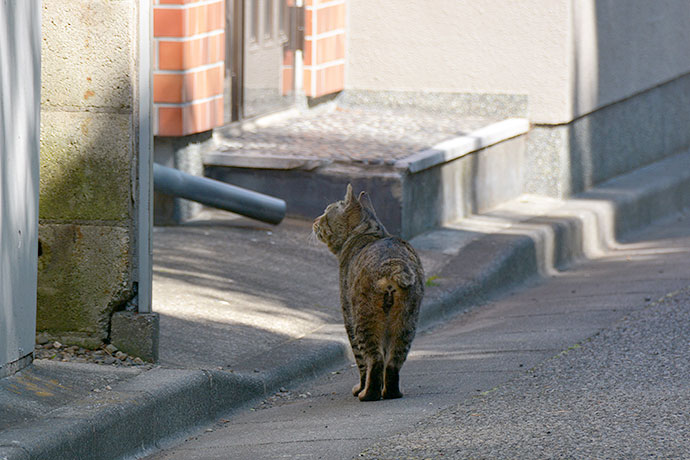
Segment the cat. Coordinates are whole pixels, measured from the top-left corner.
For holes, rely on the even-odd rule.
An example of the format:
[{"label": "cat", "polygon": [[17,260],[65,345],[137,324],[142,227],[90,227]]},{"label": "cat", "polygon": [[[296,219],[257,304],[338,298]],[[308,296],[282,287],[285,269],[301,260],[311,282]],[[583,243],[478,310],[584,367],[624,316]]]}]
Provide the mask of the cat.
[{"label": "cat", "polygon": [[313,233],[338,257],[340,270],[340,298],[345,327],[359,369],[360,379],[351,392],[362,401],[399,398],[403,396],[399,384],[399,372],[406,358],[415,335],[420,306],[424,293],[424,274],[422,264],[415,250],[405,241],[388,233],[378,218],[366,192],[362,191],[356,200],[353,195],[352,186],[348,184],[345,199],[331,204],[313,222]]}]

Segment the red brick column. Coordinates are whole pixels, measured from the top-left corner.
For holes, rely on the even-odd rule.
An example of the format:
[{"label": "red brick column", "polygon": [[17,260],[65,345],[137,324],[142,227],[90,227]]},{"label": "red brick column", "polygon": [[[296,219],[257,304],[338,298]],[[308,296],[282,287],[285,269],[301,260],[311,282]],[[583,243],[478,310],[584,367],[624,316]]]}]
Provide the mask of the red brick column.
[{"label": "red brick column", "polygon": [[345,61],[345,54],[346,0],[305,0],[305,10],[304,89],[305,94],[310,97],[318,97],[344,89]]},{"label": "red brick column", "polygon": [[154,0],[154,134],[161,136],[181,136],[206,131],[223,124],[224,50],[225,7],[224,0]]}]

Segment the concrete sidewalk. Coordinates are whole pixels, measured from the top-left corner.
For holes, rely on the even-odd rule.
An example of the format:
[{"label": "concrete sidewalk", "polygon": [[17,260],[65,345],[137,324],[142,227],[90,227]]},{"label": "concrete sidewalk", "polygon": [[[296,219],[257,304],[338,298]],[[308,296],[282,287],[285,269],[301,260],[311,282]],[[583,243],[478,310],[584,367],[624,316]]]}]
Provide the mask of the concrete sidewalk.
[{"label": "concrete sidewalk", "polygon": [[[337,298],[337,263],[322,245],[309,243],[310,222],[288,220],[275,229],[230,215],[210,212],[195,221],[179,227],[155,229],[155,310],[161,314],[161,364],[133,369],[37,361],[31,368],[0,382],[0,459],[49,458],[116,458],[145,452],[263,398],[283,386],[291,386],[344,363],[349,352],[342,326]],[[470,218],[417,237],[412,243],[419,249],[429,281],[421,319],[422,329],[447,315],[475,305],[522,282],[566,266],[586,255],[594,256],[604,246],[614,246],[622,234],[690,206],[690,154],[684,153],[608,182],[574,200],[558,201],[525,196],[483,215]]]}]

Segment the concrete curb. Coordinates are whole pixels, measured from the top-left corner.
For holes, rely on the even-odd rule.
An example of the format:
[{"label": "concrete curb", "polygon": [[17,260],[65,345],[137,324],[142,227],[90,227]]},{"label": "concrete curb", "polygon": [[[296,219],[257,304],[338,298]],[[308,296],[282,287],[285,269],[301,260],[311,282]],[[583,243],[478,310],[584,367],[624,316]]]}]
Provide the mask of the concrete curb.
[{"label": "concrete curb", "polygon": [[[144,454],[216,420],[234,410],[245,407],[284,386],[293,385],[318,375],[330,368],[343,365],[349,352],[347,343],[323,340],[317,342],[306,338],[291,343],[289,349],[279,350],[285,357],[282,366],[254,374],[207,370],[181,370],[157,368],[144,373],[116,387],[100,399],[89,399],[51,413],[49,417],[27,428],[8,430],[0,434],[0,460],[116,458]],[[609,181],[538,216],[528,216],[499,232],[477,237],[467,243],[443,270],[438,278],[451,281],[429,293],[424,303],[420,321],[420,328],[428,327],[445,316],[464,310],[505,289],[539,275],[553,266],[563,266],[596,251],[597,247],[612,244],[624,234],[690,207],[690,153],[683,153]],[[538,224],[539,230],[521,232],[514,229],[534,229]]]},{"label": "concrete curb", "polygon": [[[488,297],[557,268],[564,268],[584,257],[592,257],[613,246],[625,235],[652,223],[690,208],[690,152],[685,152],[665,159],[608,181],[587,192],[581,194],[542,215],[528,217],[523,220],[516,218],[515,225],[497,233],[491,233],[471,241],[451,263],[445,267],[439,278],[450,278],[456,281],[453,287],[434,298],[427,298],[420,319],[422,328],[448,315],[456,313],[482,302]],[[511,212],[510,205],[504,211]]]},{"label": "concrete curb", "polygon": [[31,425],[3,431],[0,435],[0,460],[36,460],[110,458],[140,456],[219,418],[241,408],[249,407],[284,385],[294,385],[319,375],[327,369],[345,362],[348,351],[345,343],[324,342],[318,346],[303,344],[304,353],[290,360],[286,359],[283,366],[255,374],[237,373],[215,370],[190,370],[155,368],[116,386],[101,399],[87,399],[52,412],[50,416]]}]

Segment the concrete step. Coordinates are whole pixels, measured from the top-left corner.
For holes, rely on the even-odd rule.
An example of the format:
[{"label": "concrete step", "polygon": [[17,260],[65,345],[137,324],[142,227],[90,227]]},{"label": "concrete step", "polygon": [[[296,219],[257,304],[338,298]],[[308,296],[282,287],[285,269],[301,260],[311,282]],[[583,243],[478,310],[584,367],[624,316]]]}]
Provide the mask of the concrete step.
[{"label": "concrete step", "polygon": [[445,265],[427,267],[427,276],[433,277],[440,290],[427,292],[425,302],[429,307],[422,310],[421,321],[427,324],[483,301],[489,292],[493,295],[537,276],[550,276],[584,259],[593,259],[621,246],[621,242],[652,223],[672,219],[690,208],[690,151],[674,155],[629,173],[616,177],[572,198],[563,200],[531,195],[523,195],[481,214],[469,216],[417,236],[410,241],[421,253],[436,253],[435,259],[451,258],[452,262]]},{"label": "concrete step", "polygon": [[447,113],[367,107],[333,107],[315,114],[285,119],[235,132],[218,132],[217,149],[202,153],[206,176],[285,199],[289,216],[310,219],[317,217],[328,203],[342,198],[347,184],[352,183],[355,190],[367,190],[382,221],[391,232],[408,238],[462,217],[484,211],[522,194],[528,120],[521,118],[504,119],[455,117]]}]

